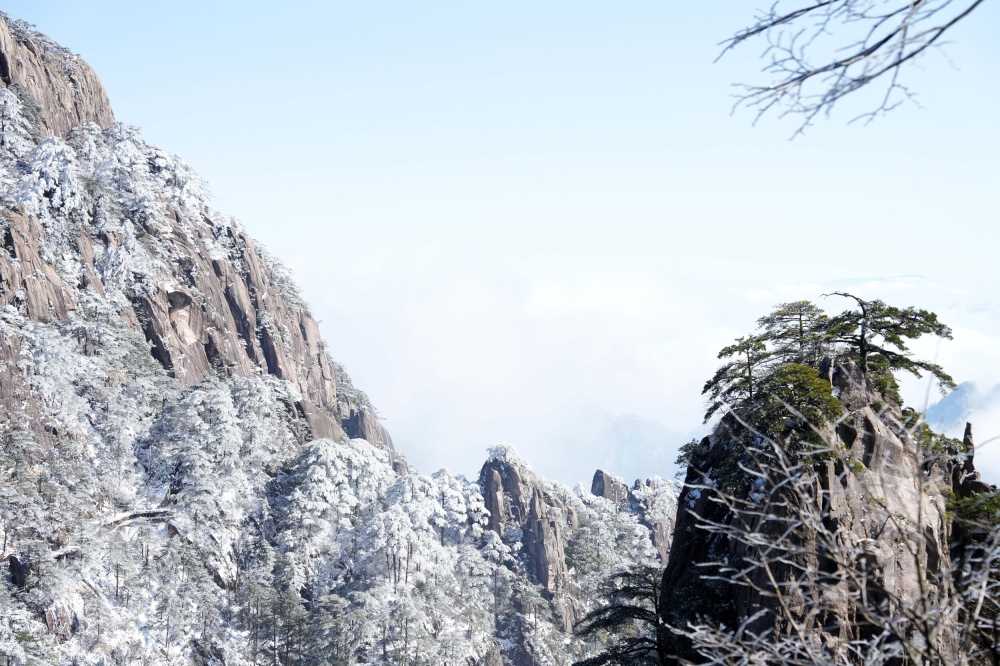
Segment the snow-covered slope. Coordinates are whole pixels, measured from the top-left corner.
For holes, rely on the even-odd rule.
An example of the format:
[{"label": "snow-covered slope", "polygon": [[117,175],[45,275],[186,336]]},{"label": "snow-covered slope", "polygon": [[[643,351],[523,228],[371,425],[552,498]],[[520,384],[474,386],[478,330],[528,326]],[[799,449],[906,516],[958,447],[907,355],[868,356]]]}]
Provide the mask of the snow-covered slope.
[{"label": "snow-covered slope", "polygon": [[[0,653],[11,664],[211,664],[470,663],[565,664],[600,647],[571,637],[572,623],[592,606],[597,585],[615,570],[650,563],[664,553],[675,493],[669,483],[640,484],[623,496],[573,491],[537,479],[509,452],[492,456],[479,483],[448,474],[419,475],[399,457],[368,399],[329,356],[315,323],[284,270],[233,221],[213,210],[198,177],[179,159],[145,142],[137,130],[114,123],[99,83],[79,59],[21,24],[0,17],[0,368],[0,559]],[[515,507],[512,489],[485,484],[486,470],[517,481],[527,503],[500,518],[489,506]]]}]

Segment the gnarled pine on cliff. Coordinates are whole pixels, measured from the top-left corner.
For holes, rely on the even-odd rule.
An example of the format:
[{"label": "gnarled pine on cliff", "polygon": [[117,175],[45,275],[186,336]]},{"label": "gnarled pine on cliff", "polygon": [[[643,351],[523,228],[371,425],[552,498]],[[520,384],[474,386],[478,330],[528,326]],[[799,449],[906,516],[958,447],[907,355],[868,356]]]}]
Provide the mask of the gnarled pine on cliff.
[{"label": "gnarled pine on cliff", "polygon": [[978,664],[998,656],[994,621],[998,613],[1000,531],[995,520],[957,519],[951,507],[996,496],[974,473],[971,427],[962,443],[932,434],[915,411],[901,406],[894,372],[930,373],[946,388],[953,382],[940,366],[910,356],[906,341],[928,333],[948,338],[951,332],[931,313],[842,294],[853,300],[858,308],[830,317],[809,302],[787,303],[759,321],[762,330],[721,351],[725,364],[704,387],[710,401],[709,415],[722,414],[710,437],[686,446],[681,457],[688,467],[669,562],[663,574],[659,601],[658,658],[662,663],[905,664]]}]

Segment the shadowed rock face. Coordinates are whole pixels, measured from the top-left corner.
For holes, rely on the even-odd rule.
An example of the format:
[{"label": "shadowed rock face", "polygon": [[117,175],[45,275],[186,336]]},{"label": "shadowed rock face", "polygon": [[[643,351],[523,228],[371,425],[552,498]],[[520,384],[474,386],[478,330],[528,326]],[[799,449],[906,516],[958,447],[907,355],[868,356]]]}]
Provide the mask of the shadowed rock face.
[{"label": "shadowed rock face", "polygon": [[36,112],[40,129],[51,135],[66,135],[71,129],[91,121],[102,127],[109,127],[115,120],[106,92],[96,75],[82,59],[20,22],[14,21],[0,13],[0,85],[13,88]]},{"label": "shadowed rock face", "polygon": [[11,581],[15,587],[24,588],[27,582],[30,570],[29,566],[14,555],[7,556],[7,558]]},{"label": "shadowed rock face", "polygon": [[[827,496],[824,518],[848,542],[863,544],[884,586],[903,600],[917,597],[921,585],[929,584],[926,572],[937,573],[950,566],[949,552],[956,542],[952,521],[946,510],[946,498],[952,494],[961,497],[988,489],[973,468],[971,457],[921,469],[913,441],[902,426],[903,416],[897,405],[875,410],[886,402],[869,388],[866,393],[858,370],[849,367],[830,374],[847,413],[836,429],[828,428],[826,439],[840,443],[851,457],[864,465],[854,473],[846,473],[834,460],[819,463],[821,489]],[[700,565],[721,560],[738,561],[742,547],[696,527],[696,516],[721,525],[733,519],[721,503],[711,501],[714,491],[689,487],[693,485],[714,485],[725,468],[732,470],[737,451],[731,443],[745,441],[745,429],[731,418],[724,418],[712,434],[701,442],[700,453],[691,462],[678,503],[676,526],[668,562],[662,578],[660,615],[667,625],[682,627],[698,619],[734,627],[759,610],[768,608],[776,602],[746,588],[700,577],[709,571]],[[833,638],[844,639],[844,632],[858,631],[846,599],[824,626],[810,627],[810,632],[835,632]],[[926,552],[921,553],[919,566],[913,557],[898,557],[900,544],[910,539],[897,525],[917,526],[928,540]],[[683,638],[661,637],[663,653],[699,661]],[[972,450],[971,429],[967,429],[965,448]],[[766,619],[754,629],[769,628]],[[873,524],[881,527],[873,533]]]}]

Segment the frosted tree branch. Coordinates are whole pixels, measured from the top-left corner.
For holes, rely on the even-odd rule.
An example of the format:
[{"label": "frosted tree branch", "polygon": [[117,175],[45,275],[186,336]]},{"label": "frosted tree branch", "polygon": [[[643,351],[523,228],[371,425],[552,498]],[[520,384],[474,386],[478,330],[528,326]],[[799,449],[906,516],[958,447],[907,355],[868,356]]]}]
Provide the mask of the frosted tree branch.
[{"label": "frosted tree branch", "polygon": [[767,10],[759,12],[752,23],[723,42],[721,57],[740,46],[758,39],[765,40],[763,75],[769,80],[762,84],[738,84],[735,108],[751,108],[759,119],[773,110],[781,117],[794,116],[801,118],[796,134],[802,134],[820,114],[827,115],[846,97],[873,86],[879,87],[867,110],[854,117],[853,121],[870,122],[908,100],[915,101],[915,95],[903,80],[907,67],[930,50],[943,45],[945,35],[974,12],[985,0],[825,0],[817,2],[787,2],[778,0]]}]

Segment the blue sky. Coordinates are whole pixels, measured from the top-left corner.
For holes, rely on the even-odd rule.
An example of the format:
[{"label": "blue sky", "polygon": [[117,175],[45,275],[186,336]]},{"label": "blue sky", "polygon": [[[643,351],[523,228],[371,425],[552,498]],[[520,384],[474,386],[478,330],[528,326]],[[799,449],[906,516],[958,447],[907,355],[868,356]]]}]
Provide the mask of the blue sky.
[{"label": "blue sky", "polygon": [[[584,482],[598,465],[626,474],[672,474],[673,449],[699,428],[701,384],[714,368],[715,351],[776,302],[845,287],[886,300],[934,308],[957,330],[954,343],[924,348],[961,378],[989,387],[1000,382],[997,248],[1000,135],[996,129],[999,5],[986,3],[946,49],[923,60],[908,75],[921,100],[868,127],[848,126],[849,112],[835,116],[791,143],[792,123],[768,120],[753,128],[749,114],[730,115],[731,82],[757,80],[759,44],[714,63],[718,42],[746,22],[755,3],[584,2],[508,3],[171,2],[163,3],[13,1],[4,7],[87,58],[104,80],[120,120],[142,127],[149,139],[186,158],[208,179],[219,209],[234,216],[294,270],[321,323],[333,354],[371,394],[403,450],[418,467],[475,473],[487,446],[508,442],[549,477]],[[987,451],[983,461],[1000,479],[1000,456]],[[1000,405],[982,421],[1000,425]],[[922,387],[909,386],[910,399],[921,400]]]}]

